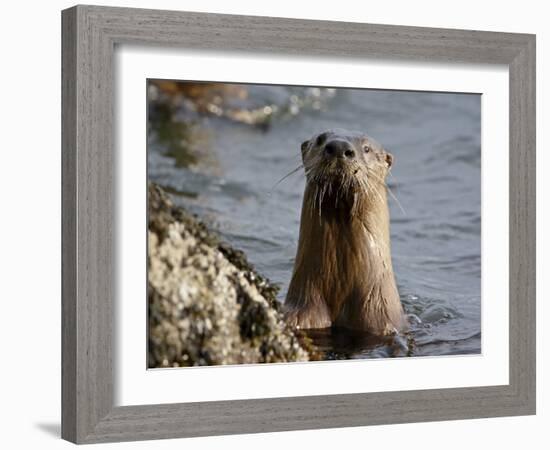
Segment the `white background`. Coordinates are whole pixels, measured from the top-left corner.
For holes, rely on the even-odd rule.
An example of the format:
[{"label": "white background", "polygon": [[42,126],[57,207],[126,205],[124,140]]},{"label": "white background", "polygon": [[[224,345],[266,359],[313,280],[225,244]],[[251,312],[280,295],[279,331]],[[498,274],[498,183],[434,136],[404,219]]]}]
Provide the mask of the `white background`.
[{"label": "white background", "polygon": [[[68,448],[69,444],[59,440],[60,394],[60,11],[72,2],[52,0],[48,2],[4,2],[1,18],[2,48],[0,128],[1,132],[0,186],[2,213],[0,228],[2,255],[0,262],[2,312],[1,341],[3,345],[0,391],[2,422],[0,441],[5,448]],[[548,296],[548,277],[542,275],[548,271],[549,240],[541,230],[550,228],[548,206],[543,210],[543,198],[550,188],[548,177],[542,177],[549,170],[548,155],[540,151],[548,145],[548,132],[542,126],[550,120],[548,87],[548,53],[546,45],[550,37],[544,2],[526,0],[519,2],[464,0],[457,2],[395,0],[391,2],[341,0],[337,2],[257,1],[190,0],[184,1],[107,1],[100,4],[127,6],[351,21],[536,33],[537,37],[538,221],[538,392],[538,416],[309,431],[255,435],[119,444],[116,448],[181,448],[202,449],[224,447],[244,449],[314,446],[318,448],[331,448],[344,445],[417,449],[441,448],[454,449],[493,447],[502,449],[541,448],[549,443],[546,426],[550,420],[550,398],[546,384],[549,350],[547,342],[548,331],[542,328],[542,322],[550,319],[543,299]]]}]

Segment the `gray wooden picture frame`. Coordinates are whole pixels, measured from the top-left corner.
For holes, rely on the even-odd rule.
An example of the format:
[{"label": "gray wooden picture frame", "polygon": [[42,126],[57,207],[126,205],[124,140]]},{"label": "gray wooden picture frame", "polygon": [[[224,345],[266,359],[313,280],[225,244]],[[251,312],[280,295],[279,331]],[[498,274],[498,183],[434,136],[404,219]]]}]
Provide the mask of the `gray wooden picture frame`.
[{"label": "gray wooden picture frame", "polygon": [[[246,433],[534,414],[535,410],[535,35],[349,23],[88,6],[78,6],[62,11],[62,407],[62,438],[78,443],[86,443]],[[509,356],[509,384],[497,386],[228,401],[129,406],[113,406],[113,325],[115,266],[113,257],[116,198],[114,191],[114,82],[113,55],[116,44],[133,44],[289,55],[317,55],[333,58],[381,58],[423,61],[504,64],[509,68],[510,203]]]}]

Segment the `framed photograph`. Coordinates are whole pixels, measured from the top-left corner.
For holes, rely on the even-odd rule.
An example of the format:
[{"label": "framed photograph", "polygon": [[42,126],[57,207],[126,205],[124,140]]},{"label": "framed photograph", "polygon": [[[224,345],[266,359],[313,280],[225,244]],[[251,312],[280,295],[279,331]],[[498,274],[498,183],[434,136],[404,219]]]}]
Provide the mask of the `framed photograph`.
[{"label": "framed photograph", "polygon": [[62,12],[63,151],[62,436],[76,444],[535,414],[535,39],[534,35],[87,6],[76,6]]}]

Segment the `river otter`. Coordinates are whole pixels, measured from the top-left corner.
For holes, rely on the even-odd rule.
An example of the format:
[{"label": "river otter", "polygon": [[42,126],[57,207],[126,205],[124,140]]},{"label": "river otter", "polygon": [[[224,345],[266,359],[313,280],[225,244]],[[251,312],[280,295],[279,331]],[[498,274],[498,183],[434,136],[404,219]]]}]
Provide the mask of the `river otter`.
[{"label": "river otter", "polygon": [[302,144],[301,149],[306,182],[301,215],[300,233],[293,274],[285,301],[286,317],[291,325],[302,328],[343,327],[379,335],[395,334],[405,328],[404,315],[393,272],[390,250],[389,215],[385,180],[394,158],[378,143],[364,133],[341,130],[330,130],[314,136]]}]

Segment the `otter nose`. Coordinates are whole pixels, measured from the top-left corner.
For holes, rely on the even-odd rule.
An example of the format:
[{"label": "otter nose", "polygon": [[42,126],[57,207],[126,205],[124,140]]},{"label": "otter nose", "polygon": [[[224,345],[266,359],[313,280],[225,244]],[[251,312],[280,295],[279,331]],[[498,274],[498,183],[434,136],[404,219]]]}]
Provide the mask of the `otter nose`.
[{"label": "otter nose", "polygon": [[350,144],[345,141],[335,140],[326,144],[325,149],[325,154],[329,157],[352,159],[355,157],[355,152]]}]

